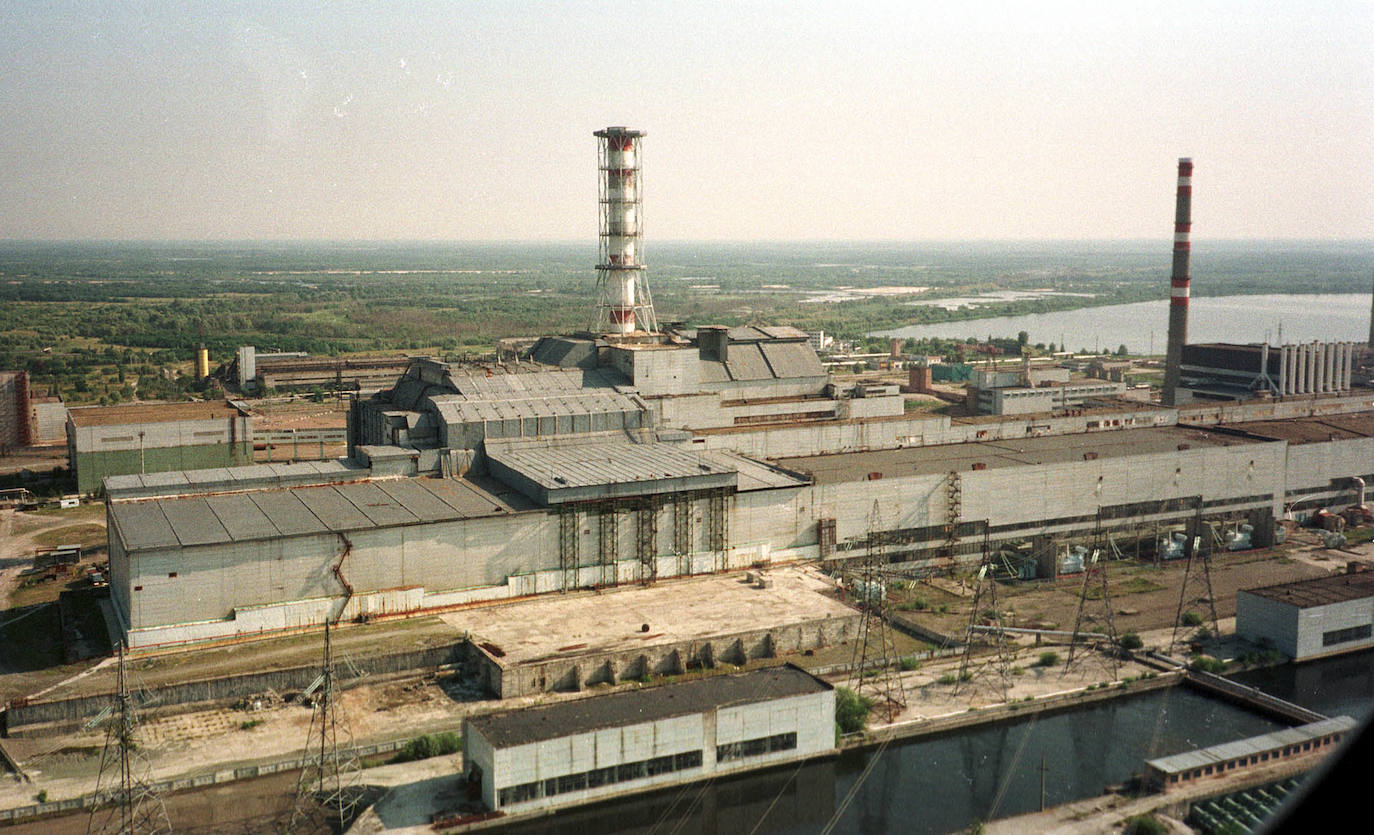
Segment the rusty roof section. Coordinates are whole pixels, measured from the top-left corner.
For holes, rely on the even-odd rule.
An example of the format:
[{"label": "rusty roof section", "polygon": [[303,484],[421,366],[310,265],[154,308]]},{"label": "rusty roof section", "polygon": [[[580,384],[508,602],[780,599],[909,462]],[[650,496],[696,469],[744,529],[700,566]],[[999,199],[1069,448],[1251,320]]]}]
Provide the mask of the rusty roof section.
[{"label": "rusty roof section", "polygon": [[75,407],[68,409],[73,424],[79,427],[200,420],[220,420],[248,416],[248,412],[227,401],[204,402],[195,401],[170,403],[149,403],[102,407]]},{"label": "rusty roof section", "polygon": [[1242,590],[1243,592],[1304,609],[1367,598],[1374,597],[1374,571],[1360,571],[1355,573],[1340,574],[1308,580]]}]

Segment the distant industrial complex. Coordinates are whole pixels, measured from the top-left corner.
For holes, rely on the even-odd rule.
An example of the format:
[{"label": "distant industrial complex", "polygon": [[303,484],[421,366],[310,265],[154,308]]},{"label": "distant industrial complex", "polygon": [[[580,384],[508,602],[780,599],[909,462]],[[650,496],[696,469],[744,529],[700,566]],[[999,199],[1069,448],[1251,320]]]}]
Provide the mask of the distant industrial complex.
[{"label": "distant industrial complex", "polygon": [[[104,495],[108,531],[111,610],[119,640],[135,650],[189,647],[369,620],[453,611],[471,604],[542,596],[800,563],[832,569],[872,557],[914,579],[966,571],[995,553],[1008,576],[1025,579],[1083,570],[1082,547],[1095,542],[1149,561],[1177,557],[1185,541],[1265,548],[1284,535],[1278,521],[1317,509],[1364,508],[1364,485],[1374,477],[1374,392],[1358,384],[1366,347],[1352,343],[1190,345],[1187,341],[1192,161],[1179,160],[1167,351],[1161,402],[1134,397],[1120,367],[1099,360],[1086,378],[1062,362],[964,368],[966,417],[907,411],[907,393],[934,390],[937,363],[915,361],[907,385],[832,375],[817,350],[826,338],[788,327],[659,324],[643,259],[641,131],[614,126],[599,131],[599,304],[582,332],[545,336],[493,362],[447,362],[428,357],[340,360],[240,351],[227,372],[242,392],[296,386],[351,390],[344,458],[254,464],[255,414],[241,400],[67,410],[67,450],[79,493]],[[834,694],[829,685],[794,667],[772,668],[468,720],[463,735],[469,777],[489,810],[530,810],[832,751]],[[787,616],[750,614],[750,601],[706,634],[651,634],[632,646],[551,645],[520,652],[472,638],[468,658],[487,693],[504,699],[675,674],[728,657],[739,663],[846,643],[859,632],[855,610],[801,586],[767,592],[789,607]],[[1374,644],[1369,572],[1240,593],[1237,632],[1297,660]],[[0,443],[21,444],[52,435],[51,420],[28,400],[26,380],[0,376]],[[1150,777],[1164,787],[1198,777],[1191,760],[1152,760]],[[1331,732],[1324,724],[1312,732],[1324,746]]]}]

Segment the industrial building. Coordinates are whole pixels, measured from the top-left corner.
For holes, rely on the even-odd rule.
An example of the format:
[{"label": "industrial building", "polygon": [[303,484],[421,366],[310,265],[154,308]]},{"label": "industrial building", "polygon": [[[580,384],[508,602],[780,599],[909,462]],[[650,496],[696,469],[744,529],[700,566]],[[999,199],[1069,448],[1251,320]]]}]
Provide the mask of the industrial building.
[{"label": "industrial building", "polygon": [[[642,261],[637,151],[642,132],[598,131],[601,148],[601,299],[592,331],[541,338],[519,362],[478,365],[415,358],[392,386],[350,408],[348,458],[334,461],[114,476],[105,480],[114,608],[131,647],[165,646],[311,627],[330,621],[448,609],[469,603],[681,577],[801,560],[833,561],[865,556],[876,543],[886,560],[917,572],[945,571],[980,558],[985,543],[1053,577],[1058,553],[1075,541],[1104,534],[1144,555],[1186,526],[1250,524],[1255,546],[1271,543],[1275,521],[1296,503],[1342,506],[1354,500],[1356,479],[1374,479],[1374,420],[1366,398],[1330,393],[1167,408],[1140,404],[971,419],[906,413],[896,385],[836,385],[801,330],[769,327],[669,327],[658,331]],[[502,690],[509,672],[492,663]]]},{"label": "industrial building", "polygon": [[1359,724],[1350,716],[1338,716],[1270,733],[1147,761],[1143,783],[1156,791],[1170,791],[1207,779],[1233,775],[1237,770],[1326,753],[1338,746]]},{"label": "industrial building", "polygon": [[28,375],[23,371],[0,371],[0,452],[30,445],[33,441],[30,411]]},{"label": "industrial building", "polygon": [[1359,343],[1333,342],[1315,342],[1274,346],[1266,344],[1236,344],[1220,343],[1184,345],[1181,353],[1180,386],[1191,398],[1231,400],[1245,400],[1260,396],[1274,396],[1345,393],[1351,390],[1353,369],[1360,351]]},{"label": "industrial building", "polygon": [[972,372],[968,388],[970,410],[977,414],[1006,415],[1062,412],[1068,409],[1083,409],[1093,400],[1115,397],[1127,389],[1125,382],[1095,379],[1072,380],[1068,368],[1027,368],[1017,371],[990,369],[977,369]]},{"label": "industrial building", "polygon": [[[409,364],[410,358],[402,356],[362,357],[313,357],[303,352],[259,353],[254,346],[240,346],[229,366],[229,376],[243,392],[256,392],[268,389],[291,390],[322,388],[333,391],[354,391],[369,394],[391,385]],[[204,363],[208,374],[208,359]]]},{"label": "industrial building", "polygon": [[252,419],[246,406],[229,401],[72,408],[68,411],[66,430],[69,460],[79,493],[94,494],[101,488],[103,480],[110,476],[247,465],[253,462]]},{"label": "industrial building", "polygon": [[1265,587],[1238,590],[1236,605],[1236,635],[1255,643],[1271,646],[1296,661],[1301,661],[1374,647],[1374,571],[1363,571]]},{"label": "industrial building", "polygon": [[727,773],[805,759],[834,751],[834,692],[830,685],[793,666],[787,665],[554,703],[528,709],[470,717],[463,723],[463,753],[470,781],[480,783],[481,797],[488,809],[513,813],[575,805],[615,795],[664,787]]}]

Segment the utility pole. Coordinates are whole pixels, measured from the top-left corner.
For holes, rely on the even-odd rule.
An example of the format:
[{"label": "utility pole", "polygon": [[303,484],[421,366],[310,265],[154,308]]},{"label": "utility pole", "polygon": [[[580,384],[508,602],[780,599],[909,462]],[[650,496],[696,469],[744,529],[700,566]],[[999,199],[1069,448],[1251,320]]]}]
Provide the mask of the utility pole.
[{"label": "utility pole", "polygon": [[[876,499],[868,521],[867,553],[856,572],[851,572],[847,578],[860,606],[862,614],[851,667],[850,688],[858,695],[870,694],[875,704],[885,710],[889,723],[907,706],[899,670],[892,668],[897,661],[895,643],[892,634],[884,573],[885,541],[881,531],[880,509]],[[874,675],[867,675],[874,667]]]},{"label": "utility pole", "polygon": [[[1189,602],[1205,602],[1210,612],[1213,636],[1219,635],[1219,625],[1210,573],[1210,560],[1212,549],[1211,528],[1203,521],[1199,497],[1196,514],[1193,521],[1187,546],[1187,559],[1184,576],[1181,585],[1179,602],[1169,649],[1171,656],[1178,641],[1180,631],[1184,626],[1185,605]],[[1189,599],[1189,588],[1201,584],[1205,589],[1205,597]]]},{"label": "utility pole", "polygon": [[321,673],[301,695],[314,698],[312,718],[302,759],[296,800],[287,832],[306,832],[327,827],[330,832],[347,826],[361,799],[359,782],[361,768],[347,727],[346,718],[340,708],[331,639],[330,625],[325,622],[324,653]]}]

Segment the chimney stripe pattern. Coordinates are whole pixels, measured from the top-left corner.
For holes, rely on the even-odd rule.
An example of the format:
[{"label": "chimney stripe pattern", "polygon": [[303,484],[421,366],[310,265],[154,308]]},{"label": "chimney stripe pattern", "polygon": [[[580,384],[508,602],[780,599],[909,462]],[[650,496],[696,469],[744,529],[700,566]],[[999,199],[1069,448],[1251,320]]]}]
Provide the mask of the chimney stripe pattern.
[{"label": "chimney stripe pattern", "polygon": [[1176,406],[1182,350],[1187,341],[1187,319],[1190,294],[1190,276],[1189,271],[1193,161],[1189,158],[1181,158],[1178,163],[1178,173],[1170,298],[1170,309],[1165,374],[1162,401],[1165,406]]}]

